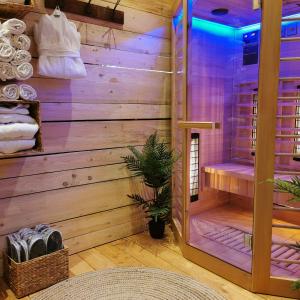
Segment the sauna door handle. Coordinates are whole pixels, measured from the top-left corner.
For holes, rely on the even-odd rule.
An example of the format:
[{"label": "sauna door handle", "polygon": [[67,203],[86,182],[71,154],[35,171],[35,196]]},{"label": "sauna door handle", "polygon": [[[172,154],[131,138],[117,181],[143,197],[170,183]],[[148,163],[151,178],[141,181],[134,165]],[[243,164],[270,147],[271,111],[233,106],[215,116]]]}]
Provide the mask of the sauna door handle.
[{"label": "sauna door handle", "polygon": [[216,122],[202,122],[184,121],[178,121],[178,127],[184,129],[220,129],[220,123]]}]

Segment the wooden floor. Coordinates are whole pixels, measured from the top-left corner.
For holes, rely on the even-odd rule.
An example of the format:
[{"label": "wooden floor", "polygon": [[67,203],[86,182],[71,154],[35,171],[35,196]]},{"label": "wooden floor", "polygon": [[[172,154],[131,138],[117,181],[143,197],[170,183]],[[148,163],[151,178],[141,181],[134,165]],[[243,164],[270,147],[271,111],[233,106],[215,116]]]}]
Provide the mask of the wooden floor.
[{"label": "wooden floor", "polygon": [[[261,295],[256,295],[243,289],[212,273],[200,267],[185,259],[182,255],[179,248],[175,245],[171,231],[164,240],[154,240],[150,238],[147,232],[139,234],[91,249],[71,256],[70,259],[70,273],[72,277],[87,272],[120,266],[144,266],[165,269],[190,276],[215,289],[225,296],[230,300],[261,300],[266,299],[270,300],[287,299],[287,298],[276,297]],[[1,280],[0,289],[1,287],[0,299],[16,299],[11,291],[6,287],[5,283]],[[30,296],[22,299],[30,300]]]}]

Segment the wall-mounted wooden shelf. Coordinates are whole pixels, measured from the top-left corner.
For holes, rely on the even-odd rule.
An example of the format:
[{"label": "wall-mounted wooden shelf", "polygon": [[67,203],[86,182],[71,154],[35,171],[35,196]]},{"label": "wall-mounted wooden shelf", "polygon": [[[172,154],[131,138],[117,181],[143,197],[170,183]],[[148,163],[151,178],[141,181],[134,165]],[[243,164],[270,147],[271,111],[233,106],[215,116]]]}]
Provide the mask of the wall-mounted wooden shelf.
[{"label": "wall-mounted wooden shelf", "polygon": [[111,22],[123,25],[124,23],[124,12],[107,7],[104,7],[97,5],[75,0],[59,0],[61,1],[53,0],[45,0],[45,7],[49,9],[55,9],[58,4],[60,9],[64,12],[81,15],[92,18],[99,19],[103,21]]},{"label": "wall-mounted wooden shelf", "polygon": [[0,18],[3,19],[17,18],[21,19],[22,18],[28,13],[34,9],[35,5],[35,1],[33,0],[31,0],[29,5],[25,5],[16,3],[6,2],[1,2],[0,5]]}]

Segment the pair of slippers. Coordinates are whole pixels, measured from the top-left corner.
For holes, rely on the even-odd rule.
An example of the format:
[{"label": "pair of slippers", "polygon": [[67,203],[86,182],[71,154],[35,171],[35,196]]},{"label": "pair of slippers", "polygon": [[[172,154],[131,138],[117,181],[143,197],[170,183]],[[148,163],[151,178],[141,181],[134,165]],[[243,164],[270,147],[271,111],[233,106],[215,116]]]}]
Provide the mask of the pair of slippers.
[{"label": "pair of slippers", "polygon": [[62,235],[58,230],[52,229],[49,225],[45,224],[41,224],[32,229],[28,228],[24,228],[17,232],[7,236],[7,254],[15,261],[20,263],[32,259],[63,249]]}]

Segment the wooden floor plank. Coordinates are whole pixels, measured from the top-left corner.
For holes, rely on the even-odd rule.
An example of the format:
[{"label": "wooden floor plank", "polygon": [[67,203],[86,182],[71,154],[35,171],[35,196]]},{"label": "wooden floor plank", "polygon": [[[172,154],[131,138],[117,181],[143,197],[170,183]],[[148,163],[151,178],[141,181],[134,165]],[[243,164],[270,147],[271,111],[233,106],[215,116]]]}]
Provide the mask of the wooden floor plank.
[{"label": "wooden floor plank", "polygon": [[84,261],[94,269],[97,270],[105,269],[115,267],[116,265],[110,260],[105,256],[95,249],[89,249],[78,254]]},{"label": "wooden floor plank", "polygon": [[117,266],[128,267],[140,267],[145,266],[144,264],[139,261],[129,254],[120,250],[116,245],[106,244],[96,248],[96,249],[100,254],[105,256]]},{"label": "wooden floor plank", "polygon": [[94,271],[94,269],[78,255],[76,253],[75,255],[71,255],[69,258],[69,261],[70,275],[73,276],[79,275],[84,273]]}]

